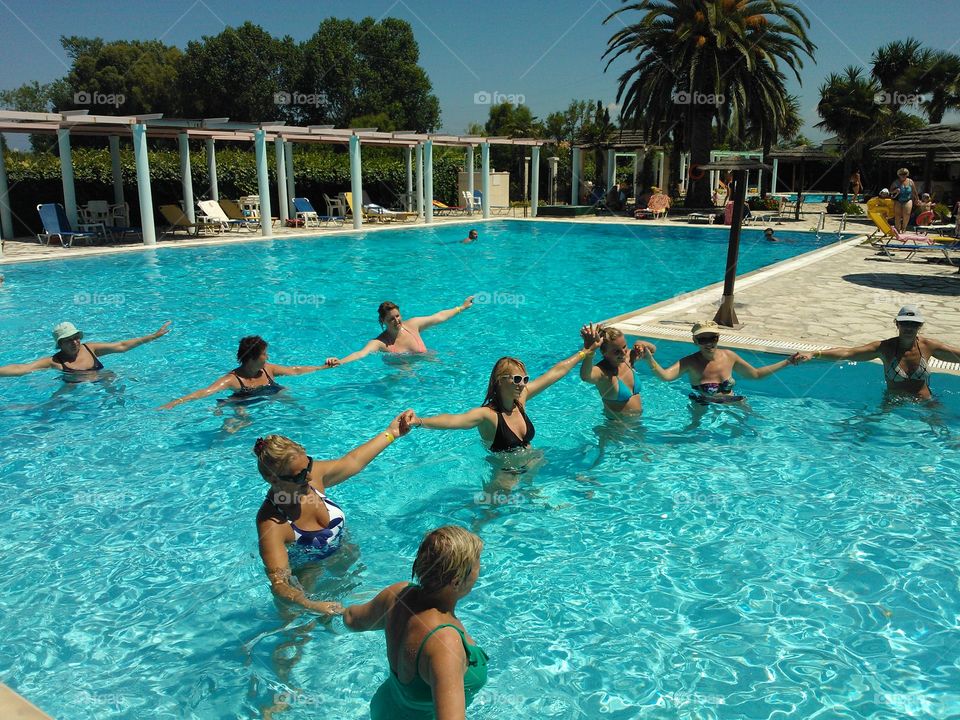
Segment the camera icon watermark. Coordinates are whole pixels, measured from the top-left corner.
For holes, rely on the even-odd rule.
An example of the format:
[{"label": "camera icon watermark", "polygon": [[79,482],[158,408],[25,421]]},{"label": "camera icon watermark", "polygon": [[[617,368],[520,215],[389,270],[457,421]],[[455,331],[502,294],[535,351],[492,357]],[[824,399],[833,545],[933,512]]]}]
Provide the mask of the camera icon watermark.
[{"label": "camera icon watermark", "polygon": [[75,305],[121,305],[125,303],[125,295],[121,293],[106,293],[81,291],[74,294],[73,300]]},{"label": "camera icon watermark", "polygon": [[880,91],[874,94],[874,102],[881,105],[905,107],[920,107],[922,103],[927,102],[929,98],[922,94],[884,91]]},{"label": "camera icon watermark", "polygon": [[273,298],[274,304],[280,305],[311,306],[316,306],[323,305],[326,299],[324,295],[305,293],[298,291],[289,292],[287,291],[279,291],[274,294]]},{"label": "camera icon watermark", "polygon": [[678,91],[671,94],[672,103],[679,105],[700,105],[719,106],[725,104],[725,98],[724,94],[704,93],[697,91],[692,92],[688,91]]},{"label": "camera icon watermark", "polygon": [[705,507],[719,505],[723,505],[725,499],[723,495],[715,493],[701,493],[686,491],[680,491],[673,494],[672,500],[675,507],[688,507],[692,506]]},{"label": "camera icon watermark", "polygon": [[275,105],[282,106],[318,106],[327,104],[327,95],[325,92],[315,93],[309,93],[281,91],[273,93],[273,101]]},{"label": "camera icon watermark", "polygon": [[74,105],[112,106],[116,108],[124,104],[126,99],[124,93],[104,93],[97,91],[92,92],[86,91],[76,91],[73,96]]},{"label": "camera icon watermark", "polygon": [[525,104],[526,99],[524,94],[514,93],[504,93],[497,91],[490,92],[483,90],[474,93],[473,100],[474,104],[481,105],[486,105],[508,103],[514,105],[518,105]]},{"label": "camera icon watermark", "polygon": [[502,492],[497,492],[489,493],[480,491],[474,495],[474,503],[477,505],[502,506],[507,505],[518,505],[523,503],[524,499],[519,495]]},{"label": "camera icon watermark", "polygon": [[474,303],[481,305],[505,305],[518,307],[526,303],[525,296],[521,294],[499,291],[490,292],[480,291],[474,297]]}]

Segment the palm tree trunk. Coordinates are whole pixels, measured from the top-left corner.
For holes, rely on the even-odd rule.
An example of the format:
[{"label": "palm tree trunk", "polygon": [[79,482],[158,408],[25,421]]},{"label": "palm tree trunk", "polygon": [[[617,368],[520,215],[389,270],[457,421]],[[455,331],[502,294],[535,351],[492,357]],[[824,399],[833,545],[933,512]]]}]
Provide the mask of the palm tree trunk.
[{"label": "palm tree trunk", "polygon": [[712,127],[713,111],[706,106],[700,105],[691,105],[692,116],[690,141],[691,155],[691,170],[690,185],[686,199],[686,208],[712,208],[711,195],[711,189],[709,185],[709,172],[699,171],[698,167],[709,163],[712,140]]}]

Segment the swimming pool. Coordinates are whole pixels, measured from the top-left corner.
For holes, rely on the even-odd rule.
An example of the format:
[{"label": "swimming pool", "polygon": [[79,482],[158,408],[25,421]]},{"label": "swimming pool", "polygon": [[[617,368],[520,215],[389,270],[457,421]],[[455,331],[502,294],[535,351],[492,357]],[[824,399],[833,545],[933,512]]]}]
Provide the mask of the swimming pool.
[{"label": "swimming pool", "polygon": [[[842,192],[833,193],[804,193],[804,202],[809,203],[826,203],[831,201],[831,198],[838,201],[842,196]],[[778,195],[788,198],[788,202],[796,203],[797,199],[797,193],[778,193]]]},{"label": "swimming pool", "polygon": [[[249,451],[256,436],[282,430],[318,457],[337,456],[381,430],[398,410],[457,411],[480,403],[494,359],[516,353],[537,374],[579,347],[578,326],[720,280],[726,249],[724,230],[500,221],[482,225],[479,244],[458,245],[464,229],[454,227],[154,252],[7,267],[0,295],[3,364],[41,355],[53,324],[69,318],[97,341],[143,334],[172,318],[171,335],[129,353],[104,358],[114,381],[66,388],[51,373],[0,382],[7,440],[0,456],[6,572],[0,583],[0,678],[57,718],[256,717],[284,702],[273,718],[361,717],[386,668],[381,635],[347,633],[338,620],[329,630],[274,606],[257,552],[253,517],[265,492]],[[761,382],[740,381],[751,409],[710,412],[693,431],[685,387],[658,383],[642,370],[643,422],[627,429],[605,420],[594,391],[570,375],[529,405],[546,464],[507,499],[482,494],[490,471],[475,433],[415,431],[330,494],[344,507],[357,560],[320,577],[313,596],[354,602],[407,575],[422,532],[452,521],[479,531],[486,543],[480,580],[458,614],[491,658],[490,681],[470,710],[470,718],[695,717],[943,717],[960,712],[958,541],[960,380],[936,375],[933,386],[942,406],[881,408],[880,369],[875,365],[831,366],[810,363]],[[374,358],[288,382],[289,398],[252,407],[253,424],[230,435],[212,402],[197,401],[165,414],[152,409],[230,369],[238,337],[261,332],[276,363],[307,363],[357,348],[376,331],[375,305],[392,298],[408,316],[452,306],[472,292],[483,303],[424,335],[438,360],[398,368]],[[812,235],[785,233],[772,245],[745,231],[741,272],[814,248]],[[691,351],[693,346],[659,342],[661,363]]]}]

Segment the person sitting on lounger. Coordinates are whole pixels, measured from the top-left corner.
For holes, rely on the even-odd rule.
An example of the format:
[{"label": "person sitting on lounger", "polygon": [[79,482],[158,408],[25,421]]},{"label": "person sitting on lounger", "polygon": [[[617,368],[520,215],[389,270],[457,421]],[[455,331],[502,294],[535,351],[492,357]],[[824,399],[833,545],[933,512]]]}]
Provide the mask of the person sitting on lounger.
[{"label": "person sitting on lounger", "polygon": [[878,196],[867,201],[867,213],[876,212],[881,214],[884,219],[890,220],[894,218],[894,202],[891,196],[889,189],[883,187],[880,191]]},{"label": "person sitting on lounger", "polygon": [[851,348],[839,347],[803,354],[800,360],[815,359],[858,361],[882,360],[888,393],[910,396],[920,400],[931,399],[929,379],[930,373],[928,363],[930,356],[949,363],[960,363],[960,347],[951,346],[937,340],[919,335],[925,319],[916,305],[905,305],[899,311],[894,321],[898,332],[897,336]]},{"label": "person sitting on lounger", "polygon": [[688,397],[700,405],[743,401],[744,397],[734,393],[733,371],[751,379],[764,378],[790,365],[794,365],[806,358],[797,352],[789,358],[760,368],[755,368],[745,361],[735,352],[717,347],[720,336],[720,328],[714,321],[695,323],[692,329],[693,341],[700,347],[697,352],[682,358],[665,370],[659,365],[652,352],[641,350],[641,356],[647,359],[653,373],[663,381],[672,381],[683,375],[689,376],[692,392]]},{"label": "person sitting on lounger", "polygon": [[427,349],[420,335],[421,331],[446,321],[472,306],[474,296],[469,296],[459,305],[451,309],[440,311],[432,315],[414,317],[404,321],[397,305],[391,301],[382,302],[378,309],[379,321],[383,330],[377,337],[372,339],[362,348],[342,358],[331,357],[326,360],[327,366],[336,366],[355,361],[375,352],[383,352],[397,354],[426,354]]},{"label": "person sitting on lounger", "polygon": [[51,369],[62,371],[67,382],[77,382],[97,379],[98,373],[104,367],[98,357],[110,354],[123,353],[159,338],[168,333],[169,322],[164,323],[159,330],[146,336],[113,342],[82,343],[83,332],[78,330],[75,325],[69,322],[62,322],[53,329],[53,338],[58,348],[58,352],[52,356],[47,356],[29,363],[15,364],[0,366],[0,376],[21,376],[38,370]]},{"label": "person sitting on lounger", "polygon": [[209,396],[227,390],[234,390],[230,401],[246,404],[263,397],[275,394],[285,389],[275,381],[275,377],[301,375],[327,369],[328,365],[294,366],[277,365],[268,362],[267,342],[258,336],[247,336],[240,340],[237,353],[238,367],[222,376],[207,387],[174,400],[164,405],[159,409],[171,409],[183,403]]}]

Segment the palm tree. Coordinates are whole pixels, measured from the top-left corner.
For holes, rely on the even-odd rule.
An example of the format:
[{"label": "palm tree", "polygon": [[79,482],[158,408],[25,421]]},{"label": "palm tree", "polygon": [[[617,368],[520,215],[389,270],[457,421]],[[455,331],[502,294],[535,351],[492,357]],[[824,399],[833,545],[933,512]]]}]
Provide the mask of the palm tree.
[{"label": "palm tree", "polygon": [[931,51],[923,49],[921,43],[912,37],[905,40],[892,42],[877,49],[871,59],[872,64],[871,73],[879,84],[883,101],[896,111],[905,103],[908,97],[919,95],[919,84],[931,59]]},{"label": "palm tree", "polygon": [[[820,88],[821,98],[816,110],[823,120],[814,127],[835,133],[844,145],[843,164],[844,179],[850,176],[853,162],[862,160],[864,144],[882,134],[884,118],[894,113],[889,105],[878,101],[880,87],[874,79],[864,75],[861,67],[849,66],[840,74],[832,73]],[[843,198],[847,199],[847,191],[845,186]]]},{"label": "palm tree", "polygon": [[[750,118],[773,112],[782,116],[786,93],[780,68],[781,62],[799,78],[803,53],[810,57],[815,47],[805,35],[810,22],[796,4],[782,0],[638,0],[610,14],[604,22],[629,11],[644,13],[638,21],[623,28],[610,37],[604,57],[609,57],[607,68],[622,55],[631,55],[637,62],[619,76],[618,102],[622,103],[621,115],[627,123],[653,132],[667,126],[690,151],[693,166],[708,163],[714,120],[729,124],[734,132],[743,133]],[[706,179],[691,179],[687,206],[702,207],[710,205],[710,190]]]},{"label": "palm tree", "polygon": [[931,124],[941,123],[944,114],[947,109],[960,109],[960,56],[947,52],[937,52],[932,55],[931,60],[921,80],[919,90],[928,98],[923,104],[923,108],[926,113]]}]

